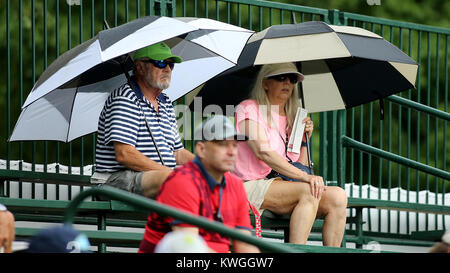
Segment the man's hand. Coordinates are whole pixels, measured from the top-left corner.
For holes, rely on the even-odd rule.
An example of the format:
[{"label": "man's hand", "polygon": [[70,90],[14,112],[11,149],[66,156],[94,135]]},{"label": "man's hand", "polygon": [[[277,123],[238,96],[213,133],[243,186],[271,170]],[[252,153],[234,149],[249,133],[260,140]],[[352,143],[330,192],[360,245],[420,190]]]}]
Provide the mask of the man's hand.
[{"label": "man's hand", "polygon": [[195,157],[195,155],[189,151],[184,148],[181,149],[173,152],[176,160],[176,164],[178,165],[182,165],[194,159]]}]

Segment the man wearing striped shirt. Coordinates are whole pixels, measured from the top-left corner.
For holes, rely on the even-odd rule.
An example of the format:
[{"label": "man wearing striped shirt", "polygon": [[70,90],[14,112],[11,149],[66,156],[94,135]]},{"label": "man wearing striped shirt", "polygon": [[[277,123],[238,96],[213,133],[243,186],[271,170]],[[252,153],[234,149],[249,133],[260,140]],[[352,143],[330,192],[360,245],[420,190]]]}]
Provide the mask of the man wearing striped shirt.
[{"label": "man wearing striped shirt", "polygon": [[183,147],[177,126],[174,108],[168,97],[161,91],[169,87],[172,71],[174,64],[182,61],[180,57],[173,55],[169,47],[164,43],[159,43],[137,50],[133,58],[135,63],[134,74],[130,82],[113,91],[106,101],[99,118],[98,137],[96,151],[96,173],[106,175],[106,185],[115,187],[152,198],[156,196],[161,184],[177,165],[181,165],[193,159],[194,155]]}]

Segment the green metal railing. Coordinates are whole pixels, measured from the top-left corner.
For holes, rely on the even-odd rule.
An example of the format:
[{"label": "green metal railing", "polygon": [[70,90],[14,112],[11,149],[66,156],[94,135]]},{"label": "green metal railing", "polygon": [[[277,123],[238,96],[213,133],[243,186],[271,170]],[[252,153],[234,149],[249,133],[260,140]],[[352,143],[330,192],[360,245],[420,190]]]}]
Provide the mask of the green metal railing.
[{"label": "green metal railing", "polygon": [[[341,113],[346,121],[343,126],[347,136],[353,139],[396,155],[401,156],[446,172],[448,164],[449,135],[447,133],[448,122],[448,47],[449,29],[396,21],[342,12],[339,16],[339,21],[343,24],[357,26],[376,32],[414,58],[419,64],[416,89],[400,93],[387,99],[385,121],[377,121],[373,118],[378,116],[379,110],[377,103],[372,103]],[[359,187],[356,194],[351,187],[350,195],[364,196],[361,189],[364,184],[377,188],[377,194],[373,196],[368,186],[365,195],[372,198],[379,198],[383,188],[391,189],[398,188],[406,190],[406,202],[419,202],[419,191],[426,191],[425,203],[438,203],[438,195],[442,198],[440,205],[448,205],[444,195],[450,191],[450,184],[445,182],[444,178],[430,175],[415,168],[392,162],[381,157],[373,158],[372,154],[352,149],[346,154],[345,149],[341,152],[347,155],[342,165],[345,175],[342,181],[352,182]],[[413,230],[421,230],[418,213],[395,212],[387,214],[387,233],[409,233]],[[443,216],[425,215],[425,230],[440,229],[448,229],[448,219]],[[380,220],[382,212],[378,211],[378,219],[368,218],[368,229],[377,231],[381,230]],[[388,200],[401,200],[400,191],[395,194],[388,191]],[[401,231],[400,217],[406,217],[406,230]],[[415,192],[414,197],[410,197],[410,192]],[[435,195],[434,202],[429,196]],[[428,223],[434,218],[433,225]],[[397,225],[391,229],[391,224]],[[372,224],[372,220],[379,224]]]},{"label": "green metal railing", "polygon": [[342,136],[341,139],[343,147],[348,147],[354,149],[377,156],[381,158],[401,164],[409,167],[414,168],[426,173],[448,180],[450,180],[450,173],[430,166],[419,162],[402,157],[392,153],[387,152],[377,148],[357,141],[350,138],[346,136]]},{"label": "green metal railing", "polygon": [[[14,168],[17,160],[19,169],[24,168],[24,162],[31,162],[31,170],[37,170],[39,164],[43,164],[43,172],[48,171],[49,164],[56,162],[56,172],[60,172],[63,164],[71,174],[95,163],[95,133],[67,144],[49,141],[21,142],[7,142],[20,112],[21,105],[41,73],[58,56],[76,45],[89,39],[101,30],[105,19],[113,26],[147,15],[208,17],[257,31],[272,25],[317,20],[325,21],[329,23],[362,27],[378,34],[397,46],[419,63],[416,90],[408,90],[385,100],[385,120],[379,120],[379,106],[376,101],[353,109],[312,114],[316,130],[312,139],[312,155],[317,173],[323,176],[326,180],[353,183],[349,194],[362,196],[361,186],[373,186],[380,192],[385,188],[399,188],[416,193],[422,190],[443,196],[450,191],[450,187],[443,177],[432,174],[354,149],[340,147],[340,136],[344,135],[363,144],[403,157],[445,172],[449,165],[450,134],[448,134],[449,29],[397,21],[338,11],[284,4],[268,1],[244,0],[81,0],[80,5],[68,6],[66,0],[51,1],[45,0],[2,0],[0,4],[0,18],[4,18],[4,24],[0,24],[1,39],[0,46],[3,56],[0,60],[0,114],[2,118],[0,133],[0,159],[6,160],[4,168]],[[435,220],[430,229],[443,229],[446,225],[445,219],[431,215]],[[57,188],[56,199],[71,199],[76,191],[70,189],[61,197]],[[31,198],[47,198],[47,188],[42,197],[36,195],[33,183]],[[374,225],[369,217],[369,229],[380,230],[380,226]],[[395,230],[388,228],[388,232],[401,233],[399,225]],[[23,186],[19,184],[18,194],[22,198]],[[192,148],[190,141],[185,141],[186,147]],[[367,190],[368,197],[376,198],[371,192]],[[418,202],[408,197],[407,202]],[[177,103],[186,102],[183,97]],[[420,230],[418,222],[414,230]],[[411,231],[408,223],[407,234]]]},{"label": "green metal railing", "polygon": [[192,215],[175,209],[151,199],[136,195],[131,195],[130,193],[110,187],[94,187],[83,191],[71,201],[65,211],[64,219],[64,223],[73,224],[78,206],[88,197],[93,196],[100,196],[109,198],[115,200],[122,201],[135,207],[138,209],[143,209],[158,213],[159,215],[168,216],[199,227],[208,230],[213,230],[222,235],[250,244],[257,246],[262,251],[285,253],[301,252],[286,245],[282,245],[257,238],[243,233],[237,230],[225,226],[221,223],[209,220],[205,218]]}]

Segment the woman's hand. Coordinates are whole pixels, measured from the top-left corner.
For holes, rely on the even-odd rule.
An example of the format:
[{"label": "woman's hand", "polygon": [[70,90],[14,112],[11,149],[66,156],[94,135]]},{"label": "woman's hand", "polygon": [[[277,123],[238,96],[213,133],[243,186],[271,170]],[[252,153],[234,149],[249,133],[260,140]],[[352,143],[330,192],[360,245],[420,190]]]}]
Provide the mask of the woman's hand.
[{"label": "woman's hand", "polygon": [[303,121],[303,123],[306,123],[305,128],[305,132],[309,134],[308,135],[310,138],[314,129],[314,124],[312,120],[311,121],[310,117],[306,117]]},{"label": "woman's hand", "polygon": [[320,199],[322,194],[326,189],[322,176],[308,175],[308,181],[310,184],[311,190],[311,194],[318,199]]}]

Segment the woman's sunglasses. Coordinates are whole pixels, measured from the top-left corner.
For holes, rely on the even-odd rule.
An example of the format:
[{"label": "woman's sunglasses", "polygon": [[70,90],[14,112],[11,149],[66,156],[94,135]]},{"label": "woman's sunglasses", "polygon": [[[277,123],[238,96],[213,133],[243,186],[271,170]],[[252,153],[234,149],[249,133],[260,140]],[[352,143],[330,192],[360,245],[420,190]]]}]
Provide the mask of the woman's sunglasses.
[{"label": "woman's sunglasses", "polygon": [[145,59],[141,59],[139,60],[145,63],[150,63],[154,66],[158,68],[163,69],[167,67],[167,65],[169,66],[172,71],[174,64],[175,63],[164,60],[157,60]]},{"label": "woman's sunglasses", "polygon": [[286,74],[282,74],[268,77],[267,79],[273,79],[279,82],[284,82],[287,77],[292,84],[296,84],[298,81],[298,75],[293,73],[290,73]]}]

